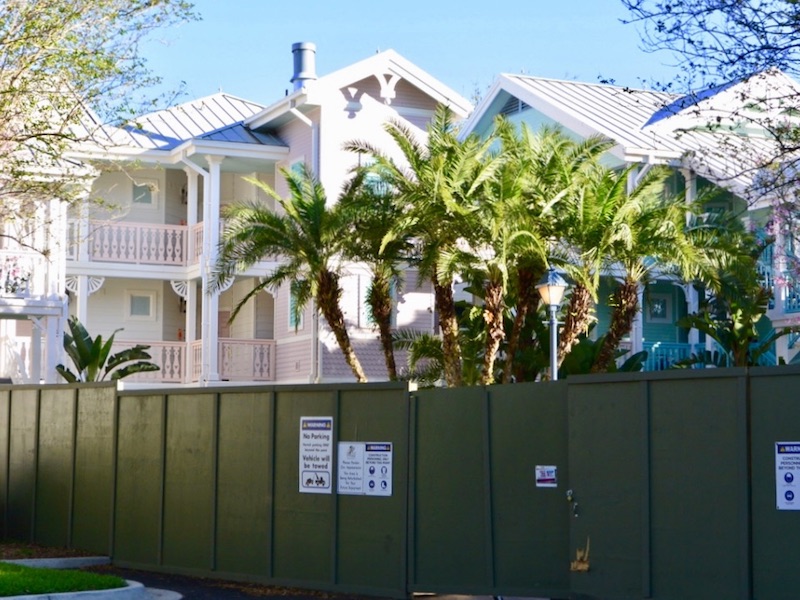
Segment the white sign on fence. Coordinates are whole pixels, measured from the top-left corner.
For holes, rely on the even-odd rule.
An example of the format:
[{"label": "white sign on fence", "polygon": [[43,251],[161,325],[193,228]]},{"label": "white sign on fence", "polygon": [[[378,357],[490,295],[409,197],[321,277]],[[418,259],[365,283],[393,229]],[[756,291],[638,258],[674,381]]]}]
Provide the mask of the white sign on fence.
[{"label": "white sign on fence", "polygon": [[776,442],[776,502],[778,510],[800,510],[800,462],[800,442]]},{"label": "white sign on fence", "polygon": [[332,493],[332,460],[333,438],[333,417],[300,417],[299,463],[299,492],[304,493],[321,493],[328,494]]},{"label": "white sign on fence", "polygon": [[392,443],[386,442],[340,442],[338,449],[338,471],[337,490],[339,494],[353,495],[392,496]]},{"label": "white sign on fence", "polygon": [[557,479],[557,466],[551,465],[535,465],[535,473],[536,487],[555,488],[558,486]]}]

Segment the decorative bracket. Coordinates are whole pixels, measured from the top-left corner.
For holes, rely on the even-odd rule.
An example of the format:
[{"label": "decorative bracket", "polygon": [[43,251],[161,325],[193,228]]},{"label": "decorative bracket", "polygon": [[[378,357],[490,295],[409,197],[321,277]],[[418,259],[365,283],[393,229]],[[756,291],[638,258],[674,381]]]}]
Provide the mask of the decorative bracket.
[{"label": "decorative bracket", "polygon": [[188,298],[188,282],[184,280],[171,280],[170,282],[173,290],[176,294],[185,300]]},{"label": "decorative bracket", "polygon": [[380,96],[384,99],[385,104],[390,105],[392,100],[396,97],[395,87],[401,78],[399,75],[382,74],[380,75],[376,74],[375,76],[380,85]]},{"label": "decorative bracket", "polygon": [[[103,285],[105,281],[105,277],[100,277],[88,276],[88,295],[91,295],[100,289]],[[65,282],[65,286],[68,291],[74,294],[78,294],[79,282],[79,276],[71,275],[66,277]]]}]

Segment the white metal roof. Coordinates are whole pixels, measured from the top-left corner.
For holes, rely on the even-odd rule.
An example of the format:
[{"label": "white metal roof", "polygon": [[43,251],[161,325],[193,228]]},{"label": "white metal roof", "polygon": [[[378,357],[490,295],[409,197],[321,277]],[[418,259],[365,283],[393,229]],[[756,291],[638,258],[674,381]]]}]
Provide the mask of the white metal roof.
[{"label": "white metal roof", "polygon": [[489,93],[467,122],[464,130],[469,131],[487,124],[498,111],[497,97],[503,93],[510,94],[542,114],[581,136],[597,134],[610,138],[618,144],[616,154],[630,161],[643,161],[680,163],[748,200],[754,199],[753,182],[758,170],[776,156],[776,145],[760,123],[766,118],[796,121],[794,105],[800,95],[800,86],[781,72],[773,70],[754,76],[749,80],[696,94],[679,95],[603,84],[547,79],[530,76],[501,74]]},{"label": "white metal roof", "polygon": [[[243,121],[264,109],[262,105],[222,92],[188,102],[137,118],[134,125],[116,133],[115,142],[144,149],[170,150],[189,140],[198,139],[254,144],[284,146],[283,142],[273,136],[253,133],[243,126]],[[123,143],[122,136],[127,138]]]}]

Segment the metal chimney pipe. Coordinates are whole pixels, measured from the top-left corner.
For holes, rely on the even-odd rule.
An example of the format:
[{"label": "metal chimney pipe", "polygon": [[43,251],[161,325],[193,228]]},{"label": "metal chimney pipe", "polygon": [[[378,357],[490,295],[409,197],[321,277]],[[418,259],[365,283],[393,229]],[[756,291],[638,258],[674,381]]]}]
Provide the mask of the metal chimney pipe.
[{"label": "metal chimney pipe", "polygon": [[306,42],[299,42],[292,45],[294,72],[291,81],[294,85],[294,91],[297,91],[304,87],[307,81],[317,79],[315,68],[315,63],[316,47],[314,43]]}]

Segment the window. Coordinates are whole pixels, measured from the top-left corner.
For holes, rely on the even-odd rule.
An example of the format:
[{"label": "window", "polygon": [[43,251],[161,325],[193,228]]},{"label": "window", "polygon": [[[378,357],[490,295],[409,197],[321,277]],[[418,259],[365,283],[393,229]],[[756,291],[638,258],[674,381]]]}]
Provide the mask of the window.
[{"label": "window", "polygon": [[158,205],[158,182],[155,180],[140,179],[133,182],[132,187],[132,204],[137,207],[142,208],[156,208]]},{"label": "window", "polygon": [[136,204],[152,205],[153,202],[152,191],[149,185],[138,185],[134,184],[133,191],[133,202]]},{"label": "window", "polygon": [[298,314],[297,311],[297,298],[295,293],[291,291],[289,299],[289,329],[293,331],[298,330],[303,328],[303,316],[302,312]]},{"label": "window", "polygon": [[656,323],[672,323],[672,299],[670,294],[650,294],[646,302],[647,306],[647,322]]},{"label": "window", "polygon": [[156,316],[156,293],[148,291],[129,291],[126,295],[127,299],[126,304],[126,317],[135,320],[155,320]]}]

